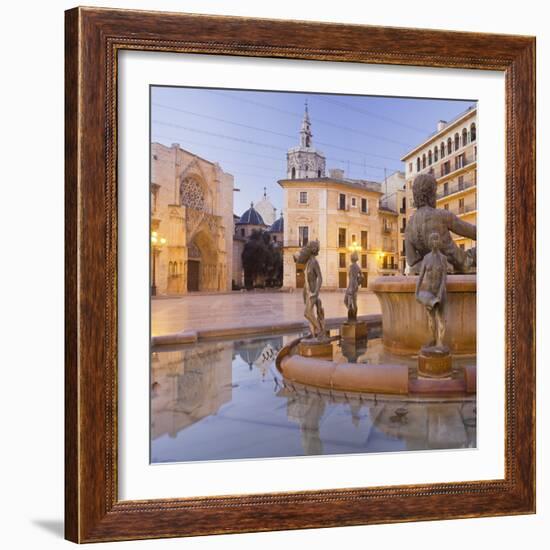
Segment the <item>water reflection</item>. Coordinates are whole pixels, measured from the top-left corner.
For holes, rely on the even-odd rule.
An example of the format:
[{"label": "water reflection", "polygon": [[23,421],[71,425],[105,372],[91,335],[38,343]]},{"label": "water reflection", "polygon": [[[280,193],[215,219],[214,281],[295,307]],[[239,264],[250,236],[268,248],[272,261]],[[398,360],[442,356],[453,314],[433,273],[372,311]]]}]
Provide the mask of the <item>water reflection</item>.
[{"label": "water reflection", "polygon": [[[274,364],[276,354],[282,346],[298,335],[291,335],[199,344],[179,350],[153,352],[152,357],[151,423],[151,454],[153,462],[208,460],[436,449],[476,447],[476,413],[474,400],[413,401],[369,395],[337,393],[293,384],[282,379]],[[375,339],[356,346],[342,346],[335,357],[352,362],[378,363],[383,352],[380,340]]]}]

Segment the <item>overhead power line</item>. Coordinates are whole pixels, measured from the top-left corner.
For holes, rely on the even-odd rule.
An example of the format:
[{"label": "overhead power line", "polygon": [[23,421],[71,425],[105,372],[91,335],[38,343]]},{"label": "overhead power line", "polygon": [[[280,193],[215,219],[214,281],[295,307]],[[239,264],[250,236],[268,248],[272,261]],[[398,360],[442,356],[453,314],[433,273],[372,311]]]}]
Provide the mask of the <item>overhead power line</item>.
[{"label": "overhead power line", "polygon": [[[253,130],[271,134],[291,139],[295,139],[295,135],[278,132],[265,128],[258,127],[205,114],[153,102],[153,106],[186,114],[237,126]],[[385,141],[409,148],[410,144],[361,131],[337,125],[330,122],[323,123],[348,131],[358,133],[370,138]],[[368,153],[364,151],[359,151],[337,145],[315,140],[319,145],[323,145],[327,147],[358,153],[364,155],[376,157],[394,161],[399,159],[380,155],[373,153]]]},{"label": "overhead power line", "polygon": [[371,111],[354,106],[352,106],[344,102],[331,97],[329,98],[323,96],[313,95],[314,99],[319,99],[319,100],[334,104],[353,111],[397,125],[423,134],[424,136],[428,134],[426,130],[391,118]]},{"label": "overhead power line", "polygon": [[[184,130],[192,132],[196,132],[214,137],[218,137],[222,139],[231,140],[257,146],[286,152],[285,148],[265,143],[227,135],[200,129],[162,121],[154,120],[153,123]],[[369,168],[379,170],[384,170],[385,166],[370,165],[370,164],[354,162],[347,159],[341,159],[334,157],[327,157],[327,160],[332,160],[338,162],[350,163],[365,168]],[[355,152],[362,154],[359,150]]]}]

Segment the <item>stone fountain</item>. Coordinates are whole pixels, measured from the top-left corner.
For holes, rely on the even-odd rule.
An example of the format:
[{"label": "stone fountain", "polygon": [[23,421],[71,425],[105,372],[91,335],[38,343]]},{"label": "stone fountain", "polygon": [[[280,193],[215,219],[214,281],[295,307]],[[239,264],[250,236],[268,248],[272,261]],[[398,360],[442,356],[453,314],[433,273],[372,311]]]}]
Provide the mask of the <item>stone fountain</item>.
[{"label": "stone fountain", "polygon": [[[310,336],[290,342],[278,354],[276,364],[283,376],[291,381],[335,391],[396,395],[416,397],[429,395],[438,397],[468,395],[476,392],[476,368],[475,363],[476,341],[476,248],[465,251],[455,244],[452,233],[476,240],[476,226],[465,222],[449,211],[436,208],[436,179],[430,174],[416,177],[413,188],[416,210],[409,220],[405,236],[405,245],[410,275],[380,277],[373,283],[373,289],[381,304],[382,339],[385,352],[384,361],[376,364],[361,362],[360,358],[367,345],[367,328],[357,321],[357,293],[363,275],[357,265],[357,255],[352,255],[352,263],[349,269],[349,283],[344,299],[349,319],[341,326],[339,335],[330,337],[325,328],[324,313],[319,293],[322,285],[322,275],[316,258],[321,244],[314,240],[301,250],[294,260],[305,263],[304,314],[310,326]],[[341,354],[347,362],[333,360],[334,340],[339,340]],[[455,368],[455,357],[460,359],[460,368]]]}]

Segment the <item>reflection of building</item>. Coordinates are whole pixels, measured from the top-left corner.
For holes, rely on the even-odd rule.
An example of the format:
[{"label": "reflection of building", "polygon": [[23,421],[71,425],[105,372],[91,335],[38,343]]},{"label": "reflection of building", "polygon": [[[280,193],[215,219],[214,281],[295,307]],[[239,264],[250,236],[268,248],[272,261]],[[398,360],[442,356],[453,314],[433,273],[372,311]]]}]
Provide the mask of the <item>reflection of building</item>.
[{"label": "reflection of building", "polygon": [[151,230],[167,241],[163,247],[154,247],[151,253],[155,255],[155,281],[158,294],[183,294],[189,291],[200,290],[223,291],[231,289],[231,280],[233,224],[233,176],[224,172],[219,165],[206,160],[180,148],[177,143],[169,147],[154,142],[151,146],[152,159],[151,170]]},{"label": "reflection of building", "polygon": [[[412,191],[412,184],[416,176],[421,173],[431,172],[437,180],[437,207],[448,209],[464,220],[475,224],[477,211],[476,195],[477,177],[477,108],[470,108],[450,122],[439,121],[436,133],[406,154],[402,159],[405,163],[407,184],[408,209],[414,209]],[[470,239],[454,235],[455,240],[460,247],[467,249],[475,245]]]},{"label": "reflection of building", "polygon": [[352,251],[357,249],[360,265],[364,274],[364,287],[375,276],[393,273],[397,270],[397,250],[398,214],[384,207],[379,210],[379,201],[383,194],[381,184],[377,182],[347,178],[342,170],[333,169],[326,177],[324,155],[313,147],[309,115],[306,109],[300,132],[300,145],[289,150],[287,157],[287,178],[279,181],[283,191],[284,233],[284,286],[294,288],[303,286],[303,266],[295,265],[293,255],[310,240],[318,239],[322,245],[318,259],[322,270],[324,288],[345,288],[347,284],[347,272]]},{"label": "reflection of building", "polygon": [[152,382],[151,411],[151,420],[152,440],[166,433],[174,437],[178,432],[205,417],[216,413],[222,405],[232,400],[232,342],[209,345],[181,351],[161,352],[153,353],[151,374]]},{"label": "reflection of building", "polygon": [[283,336],[269,338],[253,339],[235,342],[235,353],[239,355],[244,362],[248,364],[251,371],[253,367],[258,368],[262,374],[262,378],[266,376],[269,366],[274,363],[277,353],[283,346]]}]

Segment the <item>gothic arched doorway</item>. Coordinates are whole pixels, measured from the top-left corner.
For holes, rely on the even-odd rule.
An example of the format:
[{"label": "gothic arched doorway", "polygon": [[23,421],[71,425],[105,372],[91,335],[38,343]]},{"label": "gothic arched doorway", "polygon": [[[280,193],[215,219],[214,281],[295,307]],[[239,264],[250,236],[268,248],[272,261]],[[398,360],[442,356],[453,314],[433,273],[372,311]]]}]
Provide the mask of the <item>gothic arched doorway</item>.
[{"label": "gothic arched doorway", "polygon": [[219,290],[218,275],[220,268],[218,264],[218,253],[212,236],[206,231],[200,231],[193,239],[188,248],[187,273],[187,289],[189,292],[198,291]]}]

